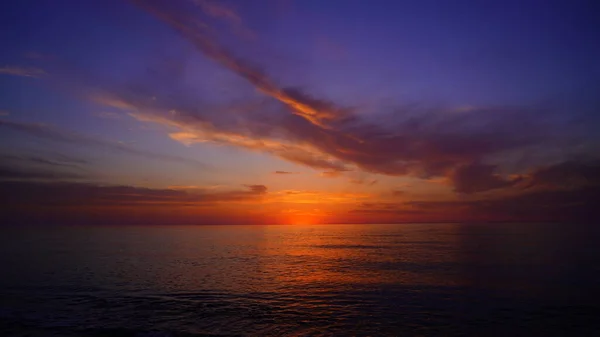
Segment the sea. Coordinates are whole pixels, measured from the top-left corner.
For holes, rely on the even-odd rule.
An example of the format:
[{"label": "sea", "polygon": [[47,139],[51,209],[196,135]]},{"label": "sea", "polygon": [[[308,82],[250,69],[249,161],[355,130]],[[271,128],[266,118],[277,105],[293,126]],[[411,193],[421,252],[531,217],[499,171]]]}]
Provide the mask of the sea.
[{"label": "sea", "polygon": [[484,223],[480,224],[420,224],[185,226],[98,226],[0,227],[0,336],[120,336],[125,337],[232,336],[600,336],[600,229],[598,225],[539,223]]}]

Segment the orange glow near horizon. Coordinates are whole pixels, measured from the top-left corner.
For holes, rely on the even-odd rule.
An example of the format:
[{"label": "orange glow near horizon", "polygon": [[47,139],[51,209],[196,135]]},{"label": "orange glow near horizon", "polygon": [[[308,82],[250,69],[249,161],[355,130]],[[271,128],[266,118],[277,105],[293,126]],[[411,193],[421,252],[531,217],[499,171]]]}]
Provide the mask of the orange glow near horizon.
[{"label": "orange glow near horizon", "polygon": [[313,216],[309,215],[292,215],[294,216],[290,216],[286,222],[286,224],[291,225],[315,225],[319,224],[319,222],[317,218]]}]

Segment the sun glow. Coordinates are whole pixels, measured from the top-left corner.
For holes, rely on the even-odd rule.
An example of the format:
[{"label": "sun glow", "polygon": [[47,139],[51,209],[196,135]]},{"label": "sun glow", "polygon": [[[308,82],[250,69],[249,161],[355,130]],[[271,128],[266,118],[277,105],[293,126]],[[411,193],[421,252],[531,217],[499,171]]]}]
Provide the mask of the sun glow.
[{"label": "sun glow", "polygon": [[315,217],[311,215],[304,215],[296,214],[294,215],[289,217],[286,223],[292,225],[313,225],[318,223],[318,219]]}]

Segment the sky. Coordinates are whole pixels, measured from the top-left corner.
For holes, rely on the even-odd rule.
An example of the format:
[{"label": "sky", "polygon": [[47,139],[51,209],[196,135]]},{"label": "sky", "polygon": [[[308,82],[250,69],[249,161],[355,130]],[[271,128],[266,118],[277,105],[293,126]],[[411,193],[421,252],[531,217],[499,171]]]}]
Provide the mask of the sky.
[{"label": "sky", "polygon": [[600,199],[600,27],[593,1],[507,1],[213,0],[114,0],[92,1],[10,0],[0,3],[0,222],[42,224],[283,224],[514,221],[587,221],[600,218],[595,201]]}]

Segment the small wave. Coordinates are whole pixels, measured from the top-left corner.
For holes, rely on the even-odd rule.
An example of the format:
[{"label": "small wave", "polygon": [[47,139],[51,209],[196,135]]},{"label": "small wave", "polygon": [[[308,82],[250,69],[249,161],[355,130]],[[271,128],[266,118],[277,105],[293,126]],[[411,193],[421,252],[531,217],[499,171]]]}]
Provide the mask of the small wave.
[{"label": "small wave", "polygon": [[58,326],[46,326],[40,323],[15,320],[0,319],[0,330],[2,336],[11,337],[237,337],[242,335],[222,334],[214,334],[194,333],[178,331],[156,330],[150,330],[123,328],[85,328]]},{"label": "small wave", "polygon": [[329,249],[387,249],[391,247],[384,245],[358,245],[340,244],[338,245],[334,244],[327,244],[323,245],[313,245],[310,247]]}]

